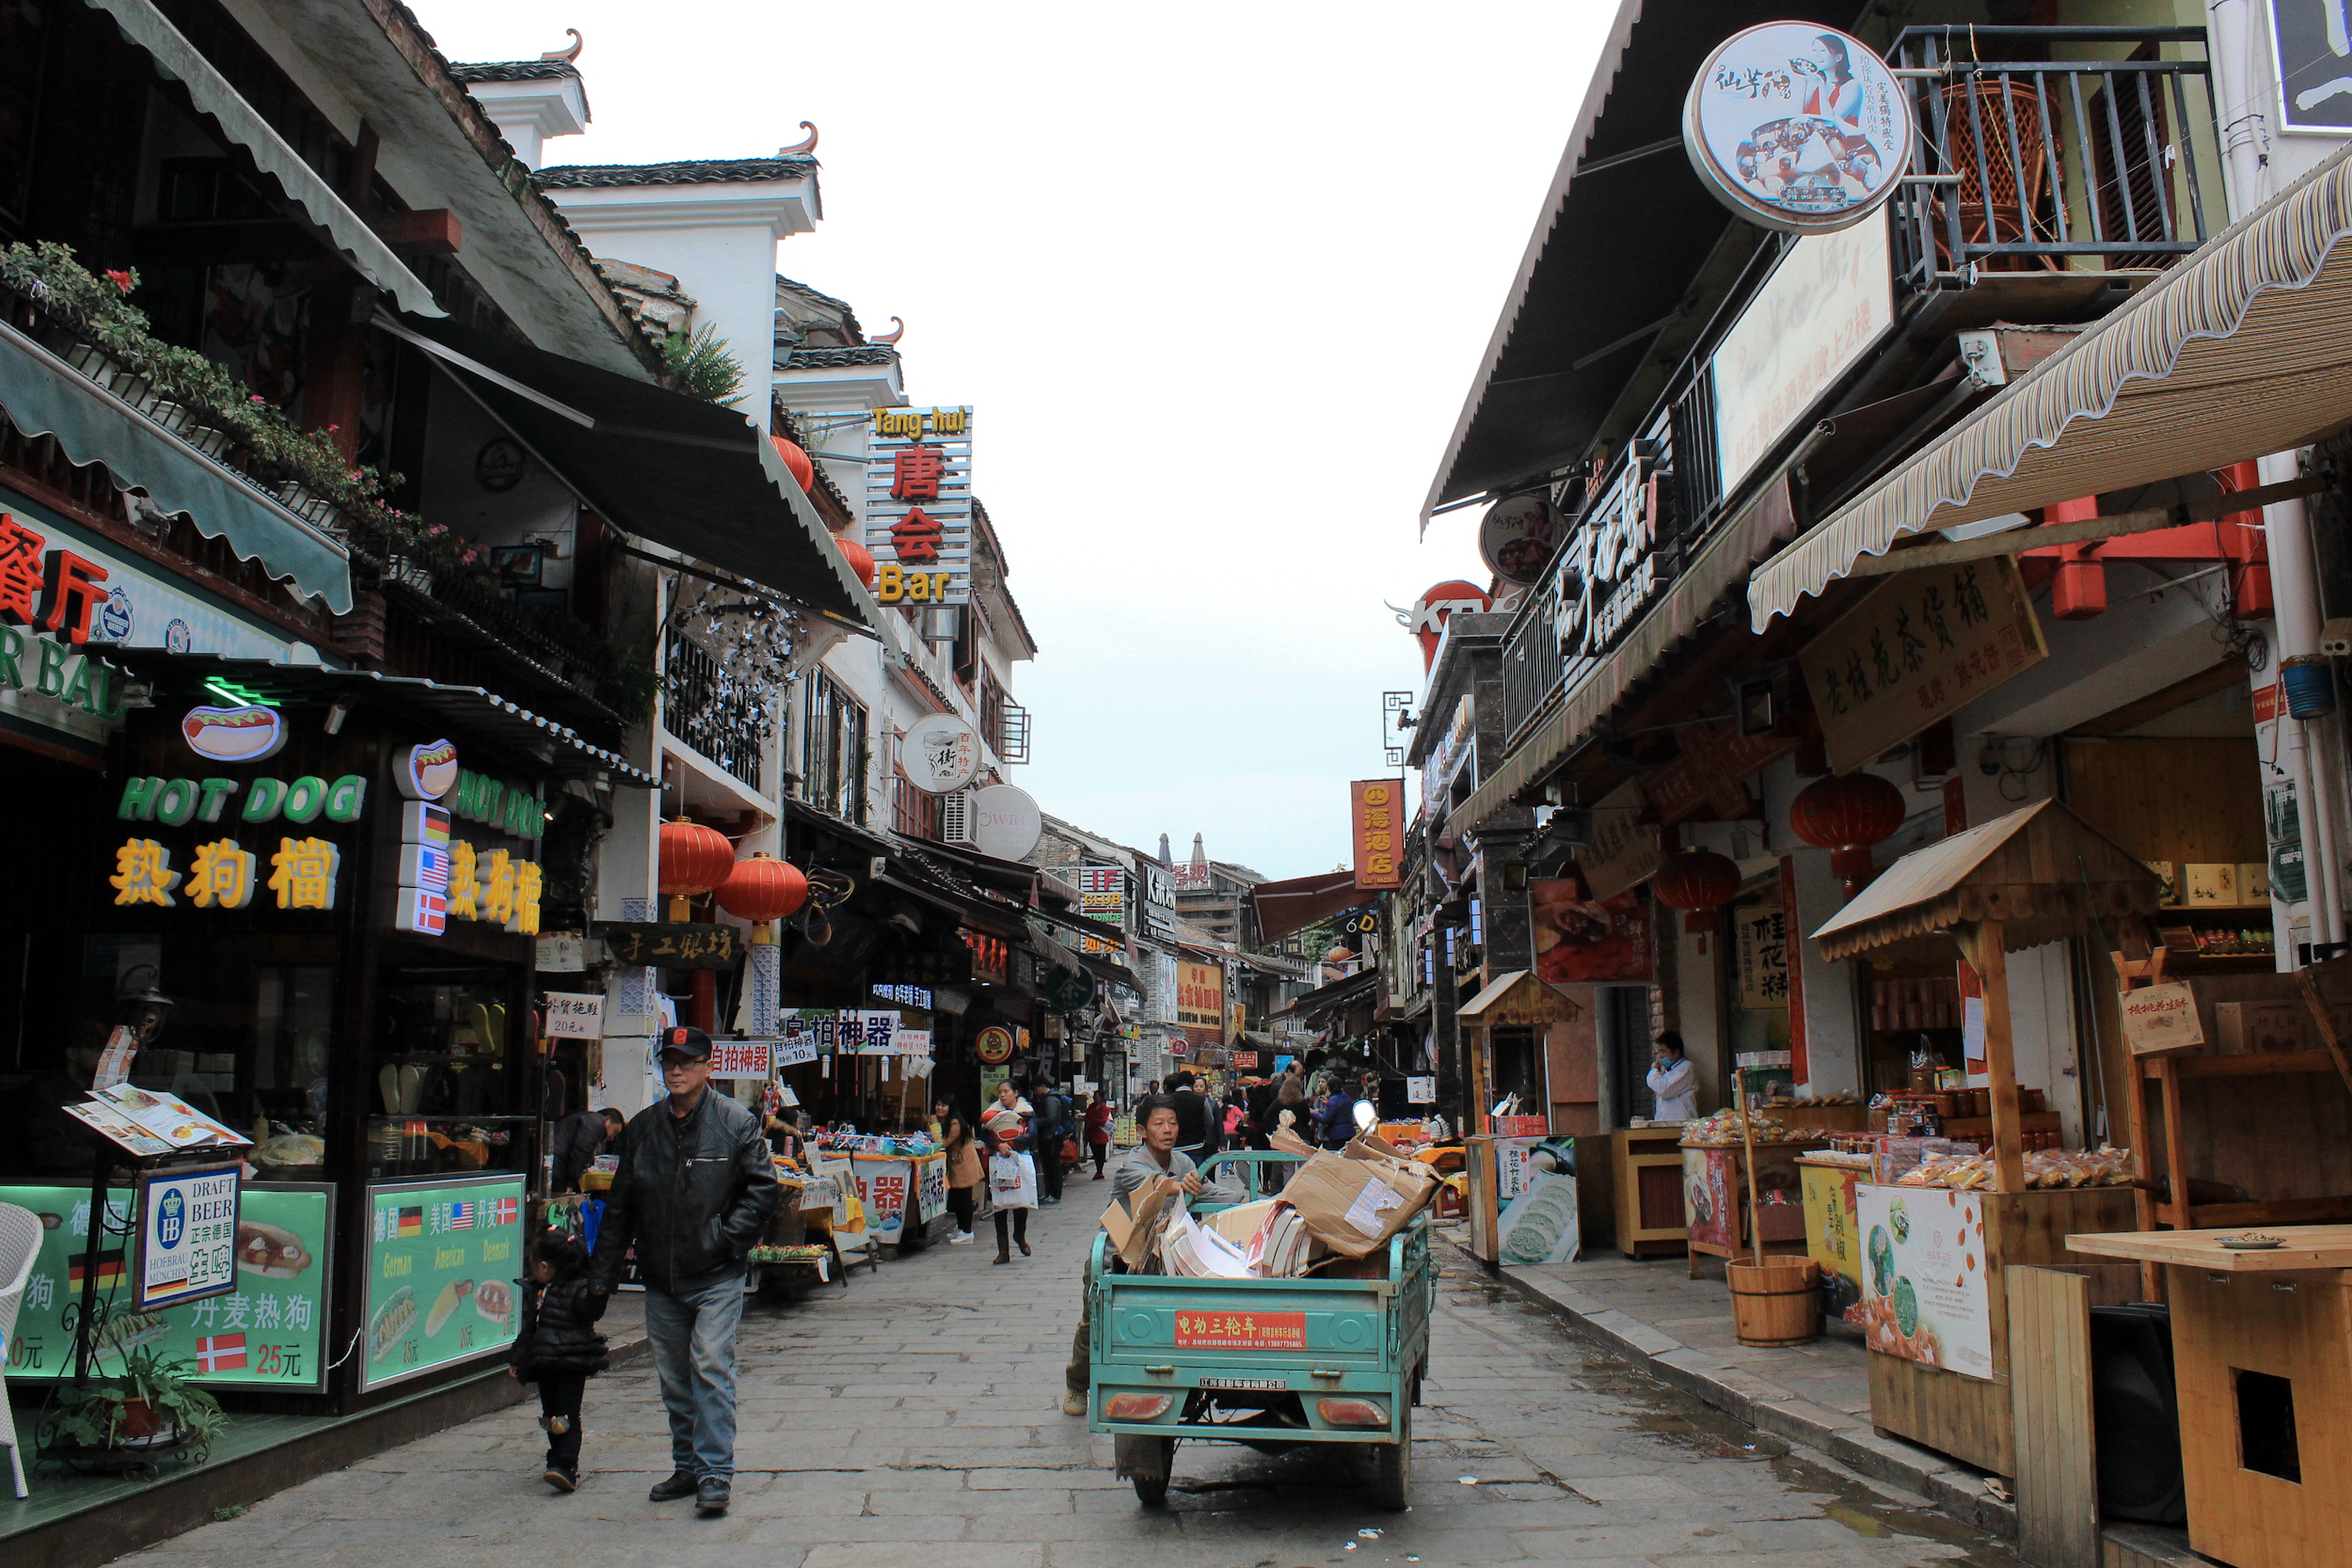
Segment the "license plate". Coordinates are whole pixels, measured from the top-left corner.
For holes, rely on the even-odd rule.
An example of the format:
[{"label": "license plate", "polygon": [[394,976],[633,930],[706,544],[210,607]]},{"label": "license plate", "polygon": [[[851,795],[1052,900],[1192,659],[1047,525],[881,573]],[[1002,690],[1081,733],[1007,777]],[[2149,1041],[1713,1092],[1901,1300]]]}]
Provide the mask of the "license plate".
[{"label": "license plate", "polygon": [[1198,1387],[1216,1389],[1251,1391],[1288,1391],[1289,1386],[1285,1379],[1264,1379],[1203,1377],[1199,1380]]}]

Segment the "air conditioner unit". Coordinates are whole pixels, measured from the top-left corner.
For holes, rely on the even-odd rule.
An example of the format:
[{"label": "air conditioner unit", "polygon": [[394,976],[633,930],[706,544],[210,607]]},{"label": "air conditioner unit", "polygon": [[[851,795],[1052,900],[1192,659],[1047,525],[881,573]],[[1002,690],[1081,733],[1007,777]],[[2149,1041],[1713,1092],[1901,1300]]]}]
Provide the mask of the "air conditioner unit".
[{"label": "air conditioner unit", "polygon": [[975,842],[972,802],[974,792],[968,788],[940,796],[940,840],[946,844],[970,845]]}]

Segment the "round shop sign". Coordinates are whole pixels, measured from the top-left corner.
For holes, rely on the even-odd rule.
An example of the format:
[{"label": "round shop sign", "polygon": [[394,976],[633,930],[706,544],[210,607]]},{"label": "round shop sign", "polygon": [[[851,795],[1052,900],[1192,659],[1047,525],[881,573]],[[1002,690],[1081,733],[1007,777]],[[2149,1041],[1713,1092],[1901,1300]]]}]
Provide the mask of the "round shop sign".
[{"label": "round shop sign", "polygon": [[977,734],[969,722],[955,715],[942,712],[915,721],[905,733],[902,753],[903,769],[916,787],[931,794],[949,794],[967,786],[977,775],[981,759]]},{"label": "round shop sign", "polygon": [[1050,1006],[1061,1012],[1074,1012],[1087,1006],[1094,1000],[1096,985],[1092,973],[1084,969],[1070,970],[1049,964],[1040,982],[1040,993]]},{"label": "round shop sign", "polygon": [[1019,861],[1034,848],[1041,836],[1042,815],[1035,800],[1020,787],[999,784],[977,791],[972,800],[972,821],[975,847],[982,853],[1009,861]]},{"label": "round shop sign", "polygon": [[1014,1051],[1014,1039],[1009,1030],[1001,1026],[991,1026],[980,1031],[976,1041],[976,1053],[981,1062],[990,1065],[1000,1065],[1009,1060]]},{"label": "round shop sign", "polygon": [[411,800],[430,801],[438,800],[456,785],[459,769],[457,752],[453,744],[445,738],[410,747],[396,764],[395,780],[403,795]]},{"label": "round shop sign", "polygon": [[1549,496],[1539,491],[1503,498],[1487,510],[1481,524],[1479,541],[1481,555],[1486,565],[1505,583],[1524,588],[1537,581],[1561,538],[1560,516]]},{"label": "round shop sign", "polygon": [[1891,197],[1909,163],[1915,137],[1911,102],[1901,84],[1869,46],[1850,35],[1809,23],[1777,22],[1752,26],[1727,39],[1706,59],[1690,88],[1683,115],[1683,141],[1692,165],[1713,194],[1735,213],[1769,229],[1797,233],[1832,231],[1851,227],[1873,213]]}]

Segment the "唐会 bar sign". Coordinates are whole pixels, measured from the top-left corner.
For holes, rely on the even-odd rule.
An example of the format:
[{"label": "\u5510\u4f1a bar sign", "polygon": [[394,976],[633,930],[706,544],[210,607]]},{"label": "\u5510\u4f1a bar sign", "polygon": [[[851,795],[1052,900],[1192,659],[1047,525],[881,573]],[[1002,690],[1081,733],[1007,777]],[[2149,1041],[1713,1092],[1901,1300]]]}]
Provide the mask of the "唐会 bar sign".
[{"label": "\u5510\u4f1a bar sign", "polygon": [[1354,880],[1357,888],[1367,890],[1394,889],[1401,885],[1400,850],[1402,840],[1402,782],[1385,779],[1351,783],[1351,817],[1354,849]]}]

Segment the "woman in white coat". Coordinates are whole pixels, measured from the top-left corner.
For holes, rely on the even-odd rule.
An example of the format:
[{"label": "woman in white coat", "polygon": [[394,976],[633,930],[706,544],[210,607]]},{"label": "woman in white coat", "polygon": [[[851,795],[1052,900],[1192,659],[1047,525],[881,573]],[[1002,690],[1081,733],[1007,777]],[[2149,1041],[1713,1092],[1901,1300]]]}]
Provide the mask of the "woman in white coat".
[{"label": "woman in white coat", "polygon": [[1696,1117],[1697,1083],[1694,1067],[1687,1060],[1682,1040],[1677,1033],[1668,1031],[1659,1036],[1655,1043],[1655,1061],[1645,1079],[1655,1100],[1654,1121],[1685,1121]]}]

